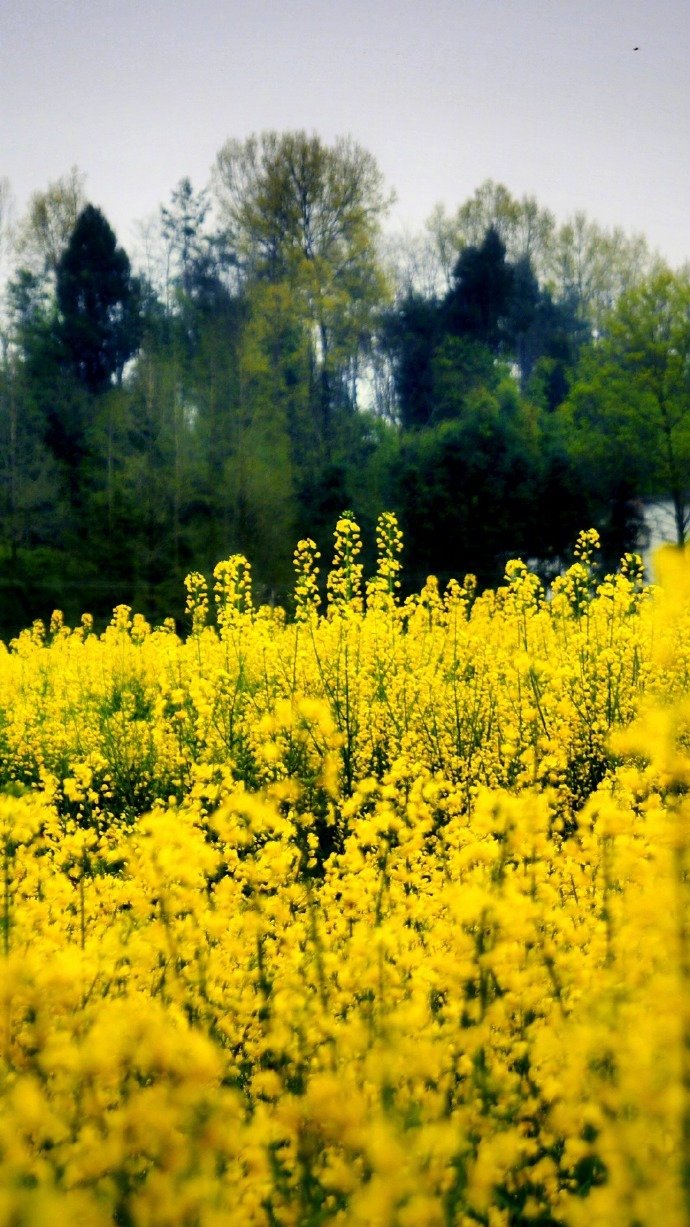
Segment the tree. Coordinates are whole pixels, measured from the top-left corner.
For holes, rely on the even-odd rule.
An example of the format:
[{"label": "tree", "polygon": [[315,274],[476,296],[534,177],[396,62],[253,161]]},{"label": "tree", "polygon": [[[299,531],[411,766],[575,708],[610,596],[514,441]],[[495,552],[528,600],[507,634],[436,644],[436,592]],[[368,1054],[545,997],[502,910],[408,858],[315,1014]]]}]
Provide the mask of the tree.
[{"label": "tree", "polygon": [[58,264],[73,231],[78,217],[86,202],[84,190],[85,176],[75,166],[68,174],[50,183],[44,191],[34,193],[31,197],[25,214],[18,227],[16,249],[22,266],[37,276],[53,279]]},{"label": "tree", "polygon": [[628,500],[633,497],[667,497],[673,506],[678,544],[685,542],[690,524],[690,276],[663,268],[623,295],[607,319],[603,338],[583,355],[578,378],[563,409],[574,452],[593,481],[612,496],[624,475]]},{"label": "tree", "polygon": [[534,197],[515,198],[504,185],[488,179],[450,216],[438,205],[427,223],[427,231],[435,256],[438,276],[450,289],[453,270],[460,254],[468,247],[479,247],[488,229],[494,229],[505,248],[507,262],[514,264],[527,260],[542,287],[549,290],[555,302],[576,302],[580,318],[596,329],[600,327],[603,316],[612,309],[621,294],[652,272],[656,263],[642,235],[626,235],[619,227],[608,230],[591,221],[582,210],[558,226],[551,211],[540,206]]},{"label": "tree", "polygon": [[439,343],[433,355],[432,364],[433,388],[433,405],[429,424],[434,425],[442,421],[461,417],[472,405],[493,403],[493,397],[501,386],[509,387],[517,393],[517,386],[508,366],[495,358],[489,348],[471,336],[446,334]]},{"label": "tree", "polygon": [[542,478],[537,434],[522,406],[503,387],[497,395],[479,386],[466,398],[462,415],[403,437],[400,453],[393,466],[397,497],[406,543],[406,575],[413,587],[422,583],[429,572],[437,574],[442,581],[469,571],[477,575],[482,586],[499,580],[507,557],[534,555],[535,542],[542,543],[539,533],[540,507],[538,495]]},{"label": "tree", "polygon": [[186,177],[181,180],[172,194],[170,207],[161,207],[161,231],[167,245],[171,270],[171,280],[187,294],[191,293],[194,282],[195,269],[203,258],[205,251],[204,225],[209,209],[207,192],[194,193],[190,178]]},{"label": "tree", "polygon": [[434,354],[442,335],[442,320],[438,303],[415,294],[411,294],[387,314],[382,331],[381,344],[391,359],[398,406],[400,424],[406,429],[420,428],[430,423],[434,410]]},{"label": "tree", "polygon": [[440,268],[445,270],[446,288],[450,288],[452,271],[460,253],[467,247],[479,247],[489,229],[495,230],[504,245],[509,262],[528,260],[541,278],[548,266],[555,228],[555,219],[550,212],[540,206],[534,197],[526,196],[519,200],[513,197],[506,186],[487,179],[466,202],[458,208],[455,214],[449,217],[440,205],[435,208],[427,224],[427,232],[435,249]]},{"label": "tree", "polygon": [[160,211],[160,229],[166,250],[167,284],[177,290],[178,295],[198,304],[213,308],[218,297],[224,298],[229,291],[227,282],[229,270],[237,268],[237,258],[227,242],[227,235],[209,232],[206,226],[210,203],[207,190],[195,192],[189,178],[184,177],[172,192],[170,207],[163,206]]},{"label": "tree", "polygon": [[590,338],[590,330],[579,314],[573,299],[555,301],[548,289],[541,289],[530,325],[526,332],[518,337],[518,357],[521,371],[523,391],[544,411],[552,412],[565,400],[572,382],[579,354]]},{"label": "tree", "polygon": [[[82,399],[65,369],[62,350],[56,335],[55,304],[44,277],[21,268],[9,282],[7,294],[8,328],[7,334],[6,369],[11,373],[12,403],[18,435],[27,429],[35,445],[46,447],[52,459],[61,461],[79,448],[73,448],[73,441],[82,437]],[[55,520],[61,520],[56,508],[60,498],[57,490],[53,490],[52,497],[56,509]]]},{"label": "tree", "polygon": [[46,444],[45,420],[40,402],[32,386],[31,371],[17,342],[18,337],[12,315],[10,321],[12,342],[5,350],[0,367],[0,540],[9,546],[11,564],[16,565],[18,551],[38,542],[54,541],[64,527],[60,504],[60,484],[54,461]]},{"label": "tree", "polygon": [[448,330],[455,335],[469,337],[497,353],[508,338],[508,326],[514,299],[515,275],[513,267],[506,261],[506,249],[496,229],[490,227],[479,246],[466,247],[460,254],[454,272],[454,284],[444,303]]},{"label": "tree", "polygon": [[242,142],[228,141],[218,155],[213,178],[221,222],[248,279],[289,285],[296,305],[312,336],[312,355],[325,442],[328,446],[332,413],[338,408],[356,404],[358,363],[375,326],[377,313],[388,292],[377,248],[380,223],[391,199],[384,190],[382,176],[372,156],[351,139],[339,139],[331,147],[304,132],[267,132]]},{"label": "tree", "polygon": [[56,272],[56,291],[59,314],[58,335],[71,369],[90,393],[102,392],[121,377],[126,362],[136,351],[140,338],[140,326],[136,286],[132,278],[128,256],[117,244],[115,235],[101,211],[89,203],[80,213],[66,249],[58,261]]},{"label": "tree", "polygon": [[11,240],[13,208],[13,199],[9,180],[5,177],[0,177],[0,276],[3,273]]},{"label": "tree", "polygon": [[392,199],[384,193],[382,176],[372,156],[349,138],[337,140],[332,148],[325,146],[317,135],[309,136],[304,132],[267,132],[242,142],[229,140],[217,156],[214,183],[223,221],[236,243],[238,252],[251,270],[270,279],[281,279],[287,274],[298,274],[305,262],[325,262],[341,276],[355,257],[364,272],[364,258],[371,255],[370,246],[377,235],[380,221]]},{"label": "tree", "polygon": [[593,330],[600,330],[607,315],[615,306],[620,296],[640,282],[653,271],[655,262],[648,249],[646,241],[642,235],[627,236],[619,227],[608,232],[580,211],[558,228],[554,236],[549,256],[547,274],[557,299],[575,302],[580,319],[587,321]]},{"label": "tree", "polygon": [[241,341],[238,366],[239,394],[233,425],[234,448],[225,465],[224,485],[232,516],[233,548],[252,556],[258,580],[273,594],[279,584],[282,597],[291,574],[291,542],[294,536],[296,515],[290,425],[292,398],[286,371],[299,360],[299,350],[288,353],[296,341],[285,329],[285,299],[280,287],[263,286],[256,289],[250,303],[250,312]]}]

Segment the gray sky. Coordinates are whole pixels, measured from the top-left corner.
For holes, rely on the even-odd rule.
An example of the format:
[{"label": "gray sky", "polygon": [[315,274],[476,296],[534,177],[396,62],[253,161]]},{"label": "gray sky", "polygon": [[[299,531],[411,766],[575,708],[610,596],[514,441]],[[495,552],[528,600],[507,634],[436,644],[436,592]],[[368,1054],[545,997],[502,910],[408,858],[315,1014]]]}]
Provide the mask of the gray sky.
[{"label": "gray sky", "polygon": [[20,211],[30,194],[76,165],[86,173],[88,198],[104,210],[125,247],[134,244],[134,221],[154,213],[183,175],[203,187],[216,153],[225,140],[271,128],[316,130],[325,141],[349,133],[374,155],[397,198],[391,225],[419,229],[437,201],[454,210],[488,177],[504,183],[514,195],[533,194],[561,220],[578,208],[602,224],[641,232],[675,266],[690,257],[690,0],[213,0],[0,0],[0,174],[9,177]]}]

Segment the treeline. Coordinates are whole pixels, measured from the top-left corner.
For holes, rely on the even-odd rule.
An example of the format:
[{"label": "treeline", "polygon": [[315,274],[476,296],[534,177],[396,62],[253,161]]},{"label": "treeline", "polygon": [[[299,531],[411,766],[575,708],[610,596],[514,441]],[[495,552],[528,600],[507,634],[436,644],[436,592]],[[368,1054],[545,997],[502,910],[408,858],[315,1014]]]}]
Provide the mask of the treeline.
[{"label": "treeline", "polygon": [[350,139],[330,145],[303,133],[268,133],[221,149],[208,188],[198,191],[184,178],[142,233],[140,249],[130,261],[102,212],[86,199],[83,177],[76,171],[34,195],[23,219],[3,233],[12,254],[3,317],[0,377],[0,633],[6,635],[58,606],[73,620],[86,608],[100,619],[117,603],[126,601],[155,620],[182,613],[183,576],[192,569],[210,572],[217,559],[238,551],[250,556],[260,599],[289,601],[292,550],[299,536],[311,535],[326,552],[336,516],[350,506],[366,530],[384,507],[398,512],[405,534],[407,583],[473,571],[483,584],[496,581],[508,556],[527,556],[546,572],[559,563],[583,525],[597,525],[612,558],[639,542],[642,498],[665,497],[673,503],[679,541],[687,531],[690,445],[690,279],[653,258],[643,239],[603,230],[581,215],[561,225],[531,198],[516,200],[500,185],[486,183],[450,217],[437,210],[422,237],[392,241],[381,229],[391,201],[374,158]]}]

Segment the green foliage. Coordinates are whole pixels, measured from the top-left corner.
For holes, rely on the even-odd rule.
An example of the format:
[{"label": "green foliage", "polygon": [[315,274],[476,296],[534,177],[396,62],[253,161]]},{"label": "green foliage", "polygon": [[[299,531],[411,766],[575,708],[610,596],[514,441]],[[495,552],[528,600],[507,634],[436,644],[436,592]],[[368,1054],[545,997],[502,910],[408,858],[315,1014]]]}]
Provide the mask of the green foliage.
[{"label": "green foliage", "polygon": [[548,576],[583,523],[597,524],[607,558],[635,546],[641,496],[672,498],[680,540],[687,527],[690,460],[688,280],[659,269],[644,280],[645,248],[577,217],[562,228],[529,197],[517,202],[501,184],[485,183],[451,220],[437,210],[427,238],[428,269],[393,303],[380,245],[380,225],[390,201],[374,158],[354,142],[287,132],[228,142],[218,156],[211,193],[181,179],[148,235],[149,279],[136,278],[104,215],[85,201],[78,171],[36,194],[19,229],[18,262],[9,285],[0,363],[0,551],[5,560],[0,598],[0,633],[10,633],[59,604],[74,619],[77,590],[101,623],[122,600],[159,622],[170,613],[183,621],[182,578],[191,570],[208,580],[217,557],[252,556],[258,601],[291,603],[290,543],[301,535],[324,553],[342,507],[351,507],[363,529],[363,565],[372,571],[374,528],[383,507],[398,511],[407,533],[409,584],[419,587],[431,570],[443,577],[474,571],[482,584],[499,580],[506,556],[524,554]]},{"label": "green foliage", "polygon": [[309,338],[315,404],[319,411],[323,445],[328,453],[332,418],[341,408],[353,408],[357,402],[357,374],[363,349],[371,339],[388,290],[377,248],[380,222],[391,200],[384,191],[381,173],[371,155],[351,139],[340,139],[328,147],[317,136],[299,132],[266,132],[242,142],[229,140],[217,155],[214,183],[224,233],[235,249],[248,281],[288,286],[296,318]]},{"label": "green foliage", "polygon": [[441,317],[437,301],[412,292],[384,316],[382,332],[382,342],[392,364],[401,424],[405,428],[421,427],[429,424],[435,409],[434,355],[441,335]]},{"label": "green foliage", "polygon": [[403,528],[407,546],[406,575],[415,587],[432,571],[442,579],[472,571],[484,585],[501,576],[506,557],[532,554],[541,472],[537,437],[524,410],[506,394],[504,401],[482,388],[466,400],[462,415],[416,435],[409,435],[403,440],[397,476]]},{"label": "green foliage", "polygon": [[622,296],[607,320],[604,336],[583,355],[577,378],[562,412],[572,454],[593,497],[610,506],[642,496],[670,499],[673,504],[678,542],[684,542],[690,515],[690,278],[662,269]]},{"label": "green foliage", "polygon": [[67,174],[49,183],[45,190],[34,192],[31,196],[24,216],[19,223],[16,244],[22,267],[45,286],[52,284],[58,263],[69,241],[79,215],[86,203],[84,192],[85,176],[74,165]]}]

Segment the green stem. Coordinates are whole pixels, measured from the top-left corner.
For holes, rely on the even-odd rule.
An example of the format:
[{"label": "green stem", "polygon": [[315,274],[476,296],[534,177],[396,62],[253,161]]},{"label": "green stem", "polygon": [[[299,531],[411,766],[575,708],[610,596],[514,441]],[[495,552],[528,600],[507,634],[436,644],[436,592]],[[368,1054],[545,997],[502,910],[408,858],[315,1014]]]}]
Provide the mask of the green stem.
[{"label": "green stem", "polygon": [[8,957],[10,946],[10,907],[11,903],[10,896],[10,861],[9,842],[5,839],[3,867],[3,945],[5,957]]},{"label": "green stem", "polygon": [[85,887],[84,882],[85,868],[83,865],[79,884],[80,904],[80,941],[82,952],[85,948],[86,931],[85,918]]},{"label": "green stem", "polygon": [[[688,993],[690,989],[690,930],[688,920],[687,875],[687,849],[682,841],[676,849],[676,880],[678,895],[678,918],[679,972],[681,983],[682,1000],[681,1067],[681,1082],[683,1097],[681,1124],[681,1180],[685,1223],[690,1226],[690,1008],[688,1004]],[[677,821],[682,816],[678,812]]]}]

